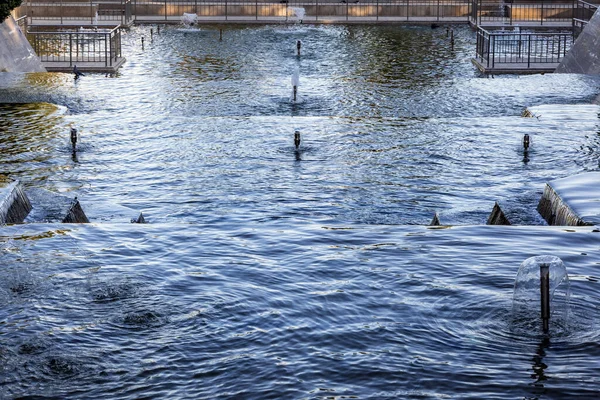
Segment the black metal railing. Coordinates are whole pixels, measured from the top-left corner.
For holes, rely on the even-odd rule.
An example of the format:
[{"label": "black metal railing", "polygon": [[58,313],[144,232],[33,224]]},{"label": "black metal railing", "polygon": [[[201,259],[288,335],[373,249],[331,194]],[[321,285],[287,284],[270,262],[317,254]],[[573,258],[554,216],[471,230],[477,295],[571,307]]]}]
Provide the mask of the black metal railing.
[{"label": "black metal railing", "polygon": [[598,8],[598,5],[589,3],[581,0],[577,0],[574,7],[573,12],[573,19],[575,19],[586,22],[590,20]]},{"label": "black metal railing", "polygon": [[133,10],[136,20],[151,21],[179,21],[184,13],[196,14],[199,20],[223,20],[298,21],[320,21],[324,20],[337,21],[349,20],[366,21],[447,21],[468,22],[471,14],[471,0],[311,0],[307,1],[293,0],[238,0],[234,1],[224,0],[133,0]]},{"label": "black metal railing", "polygon": [[501,65],[516,65],[520,68],[529,68],[546,64],[558,64],[569,50],[573,42],[573,36],[572,32],[556,33],[522,32],[518,30],[514,31],[490,32],[480,27],[477,29],[476,56],[477,60],[488,69],[492,69]]},{"label": "black metal railing", "polygon": [[78,63],[95,63],[101,66],[113,66],[121,56],[121,32],[120,28],[92,30],[82,28],[70,31],[62,31],[36,30],[48,28],[31,26],[27,34],[30,43],[42,62],[47,63],[58,63],[72,67]]},{"label": "black metal railing", "polygon": [[117,22],[123,25],[127,25],[133,21],[131,0],[120,0],[110,1],[94,0],[77,2],[57,1],[50,2],[43,0],[38,1],[27,1],[28,13],[31,25],[38,21],[51,21],[62,24],[71,24],[75,21],[92,25],[97,25],[103,21]]},{"label": "black metal railing", "polygon": [[472,10],[475,10],[472,16],[472,22],[478,26],[489,24],[500,25],[514,25],[526,23],[533,23],[541,25],[555,24],[568,25],[574,17],[576,7],[576,1],[570,0],[559,1],[553,0],[543,0],[539,1],[531,0],[527,1],[511,0],[473,0]]}]

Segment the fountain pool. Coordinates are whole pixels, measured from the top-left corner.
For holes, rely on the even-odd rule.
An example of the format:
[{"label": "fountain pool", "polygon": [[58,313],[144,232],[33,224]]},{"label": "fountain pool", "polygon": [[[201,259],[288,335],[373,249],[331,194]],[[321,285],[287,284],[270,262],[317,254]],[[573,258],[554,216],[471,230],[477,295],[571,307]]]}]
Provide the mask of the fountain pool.
[{"label": "fountain pool", "polygon": [[[70,74],[0,74],[0,160],[3,175],[20,180],[26,190],[46,190],[79,200],[92,224],[64,226],[34,209],[31,224],[2,227],[0,231],[0,383],[0,397],[41,396],[64,398],[338,398],[479,398],[594,397],[600,388],[600,355],[597,348],[599,237],[592,227],[566,229],[543,226],[481,226],[497,200],[516,224],[543,225],[535,209],[546,181],[598,168],[599,107],[588,105],[600,90],[598,78],[570,75],[480,77],[470,63],[476,37],[468,28],[455,29],[455,47],[451,51],[444,31],[425,27],[313,25],[227,26],[220,42],[218,26],[196,30],[166,27],[141,49],[150,27],[135,26],[123,38],[127,62],[114,77],[90,74],[75,81]],[[571,284],[571,318],[549,334],[515,328],[511,314],[514,277],[524,259],[541,254],[557,255],[566,264]],[[290,72],[298,68],[302,76],[301,102],[290,102]],[[78,129],[77,156],[72,156],[69,128]],[[437,210],[442,223],[465,226],[425,227]],[[524,161],[522,141],[527,132],[534,143]],[[292,140],[295,131],[302,132],[302,143],[297,151]],[[142,211],[149,224],[128,223]],[[520,118],[526,105],[536,117]],[[302,57],[297,56],[296,41],[302,40]]]}]

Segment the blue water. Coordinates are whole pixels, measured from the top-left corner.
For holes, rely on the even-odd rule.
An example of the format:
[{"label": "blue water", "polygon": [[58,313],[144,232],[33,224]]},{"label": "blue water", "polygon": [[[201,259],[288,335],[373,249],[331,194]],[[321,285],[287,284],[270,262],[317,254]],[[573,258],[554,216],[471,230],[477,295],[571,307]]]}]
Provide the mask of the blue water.
[{"label": "blue water", "polygon": [[[149,41],[149,27],[136,26],[123,37],[126,63],[115,77],[89,74],[75,82],[69,74],[0,75],[0,163],[3,176],[20,180],[35,200],[29,224],[4,227],[0,233],[0,397],[83,398],[464,398],[595,398],[599,392],[598,297],[599,234],[591,228],[566,229],[540,226],[482,227],[495,201],[500,202],[515,225],[544,225],[535,209],[546,181],[598,168],[599,108],[588,105],[600,89],[598,78],[574,75],[480,76],[468,60],[474,53],[474,34],[467,28],[455,28],[456,47],[450,49],[444,28],[383,26],[270,26],[226,27],[222,42],[215,26],[192,31],[169,26]],[[519,264],[530,256],[552,254],[563,259],[571,279],[571,315],[551,321],[551,334],[545,338],[532,321],[515,320],[511,312],[513,288]],[[59,225],[59,214],[44,209],[77,195],[92,225]],[[299,101],[292,102],[291,77],[296,67],[300,72]],[[79,152],[70,153],[69,127],[80,130]],[[435,211],[450,229],[426,228]],[[532,149],[525,158],[520,143],[525,132],[532,136]],[[294,150],[293,139],[296,129],[303,135],[299,151]],[[129,224],[142,211],[150,225]],[[520,118],[523,107],[529,107],[535,118]],[[296,56],[296,40],[302,40],[302,56]]]}]

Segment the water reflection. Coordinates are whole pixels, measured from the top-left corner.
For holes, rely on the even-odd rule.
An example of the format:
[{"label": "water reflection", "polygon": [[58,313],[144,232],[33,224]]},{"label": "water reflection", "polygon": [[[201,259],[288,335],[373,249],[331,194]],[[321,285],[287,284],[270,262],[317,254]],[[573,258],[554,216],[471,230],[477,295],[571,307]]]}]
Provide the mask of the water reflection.
[{"label": "water reflection", "polygon": [[533,363],[532,367],[533,373],[530,377],[536,381],[532,383],[534,387],[544,388],[544,382],[548,379],[544,372],[548,369],[548,365],[544,363],[544,359],[546,356],[546,351],[550,346],[550,339],[548,336],[544,335],[537,349],[535,354],[532,359]]}]

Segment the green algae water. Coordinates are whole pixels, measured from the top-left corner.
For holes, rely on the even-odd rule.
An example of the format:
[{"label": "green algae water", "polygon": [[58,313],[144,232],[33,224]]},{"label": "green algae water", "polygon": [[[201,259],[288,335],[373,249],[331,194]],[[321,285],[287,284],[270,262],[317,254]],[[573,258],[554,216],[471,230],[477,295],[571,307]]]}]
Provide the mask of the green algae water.
[{"label": "green algae water", "polygon": [[[93,398],[438,398],[593,398],[599,389],[598,318],[598,237],[593,228],[481,227],[497,200],[515,225],[543,225],[535,209],[546,181],[599,168],[600,108],[588,105],[600,90],[598,78],[572,75],[480,77],[468,59],[474,54],[474,34],[467,27],[455,29],[455,49],[449,48],[445,30],[427,27],[274,25],[227,27],[220,42],[218,26],[193,29],[166,27],[149,41],[149,26],[136,26],[123,36],[126,63],[116,76],[88,74],[75,82],[70,74],[0,75],[0,165],[3,176],[21,180],[35,207],[26,224],[0,228],[0,397]],[[568,321],[555,321],[549,337],[529,328],[530,321],[514,326],[511,316],[514,279],[522,260],[546,253],[563,259],[571,280],[573,314]],[[76,195],[93,224],[77,226],[57,224],[60,215],[44,206]],[[444,229],[425,228],[436,211],[443,224],[467,226]],[[78,152],[73,156],[69,139],[70,126],[79,130]],[[291,78],[299,70],[298,100],[292,101]],[[523,134],[530,134],[533,145],[526,157],[521,146]],[[142,211],[150,225],[129,224]],[[300,131],[303,141],[296,152],[293,132]],[[521,118],[523,107],[531,109],[534,118]],[[296,40],[302,40],[302,55],[296,56]]]}]

